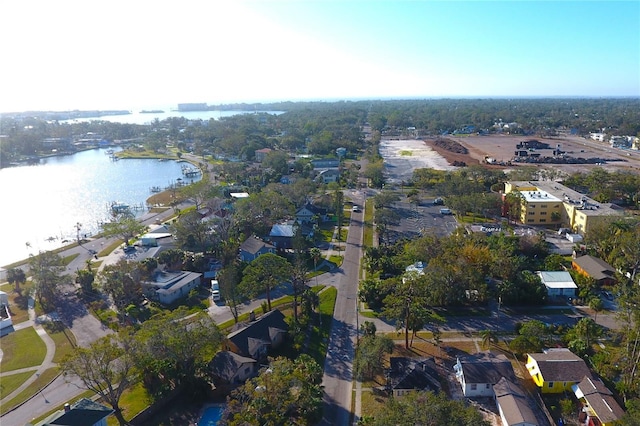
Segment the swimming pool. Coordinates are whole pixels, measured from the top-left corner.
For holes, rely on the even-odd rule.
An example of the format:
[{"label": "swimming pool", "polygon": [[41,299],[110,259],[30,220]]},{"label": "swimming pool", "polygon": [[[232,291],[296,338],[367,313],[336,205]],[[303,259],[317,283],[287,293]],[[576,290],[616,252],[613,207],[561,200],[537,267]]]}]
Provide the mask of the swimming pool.
[{"label": "swimming pool", "polygon": [[221,417],[224,410],[224,406],[208,406],[204,411],[199,421],[198,422],[198,426],[216,426]]}]

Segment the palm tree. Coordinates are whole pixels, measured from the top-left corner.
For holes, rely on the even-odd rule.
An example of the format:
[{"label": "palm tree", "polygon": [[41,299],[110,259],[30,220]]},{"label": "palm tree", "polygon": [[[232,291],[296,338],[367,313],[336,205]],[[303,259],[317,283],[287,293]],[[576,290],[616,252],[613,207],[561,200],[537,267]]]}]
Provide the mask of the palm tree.
[{"label": "palm tree", "polygon": [[596,296],[597,297],[593,297],[589,300],[588,305],[594,312],[595,313],[594,320],[597,324],[597,318],[598,312],[602,311],[604,308],[604,304],[602,300],[598,297]]},{"label": "palm tree", "polygon": [[492,344],[496,344],[498,341],[497,336],[493,330],[486,329],[481,331],[480,332],[480,336],[482,339],[482,347],[486,349],[487,348]]},{"label": "palm tree", "polygon": [[318,285],[317,276],[317,264],[318,260],[322,257],[322,254],[319,248],[315,247],[314,247],[310,249],[310,255],[314,262],[314,273],[316,273],[316,286]]}]

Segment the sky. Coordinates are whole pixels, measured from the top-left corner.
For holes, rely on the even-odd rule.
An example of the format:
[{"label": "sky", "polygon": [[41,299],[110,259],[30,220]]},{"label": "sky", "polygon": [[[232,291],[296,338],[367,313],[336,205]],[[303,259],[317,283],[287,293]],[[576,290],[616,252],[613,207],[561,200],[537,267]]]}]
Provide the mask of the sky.
[{"label": "sky", "polygon": [[451,97],[599,97],[640,96],[640,1],[538,1],[252,0],[108,0],[22,0],[0,2],[0,112],[39,110],[102,109],[141,109],[190,102],[220,103],[281,101]]}]

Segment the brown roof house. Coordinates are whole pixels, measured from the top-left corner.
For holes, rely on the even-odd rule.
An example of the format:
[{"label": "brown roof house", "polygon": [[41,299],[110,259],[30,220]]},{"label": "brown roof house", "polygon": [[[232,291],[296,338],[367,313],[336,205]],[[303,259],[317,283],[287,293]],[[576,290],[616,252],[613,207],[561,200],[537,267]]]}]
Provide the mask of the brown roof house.
[{"label": "brown roof house", "polygon": [[577,399],[582,402],[583,406],[581,419],[585,425],[607,426],[618,420],[624,415],[624,411],[616,401],[612,393],[604,384],[601,380],[586,376],[580,382],[571,387]]},{"label": "brown roof house", "polygon": [[527,354],[527,361],[525,365],[536,385],[540,388],[542,393],[560,393],[566,391],[570,391],[572,386],[582,380],[585,376],[592,377],[591,373],[584,360],[565,348],[555,348],[546,350],[542,353],[533,353]]},{"label": "brown roof house", "polygon": [[467,357],[463,359],[458,358],[454,368],[457,380],[461,383],[463,393],[465,397],[479,397],[494,396],[493,386],[497,383],[504,377],[515,383],[516,378],[510,361],[503,354],[495,355],[490,352],[481,352],[481,353]]},{"label": "brown roof house", "polygon": [[225,350],[231,351],[244,357],[248,357],[261,362],[265,361],[267,354],[270,349],[279,347],[286,338],[288,330],[288,325],[285,320],[285,316],[279,310],[275,309],[258,318],[251,321],[244,327],[229,334],[223,346]]},{"label": "brown roof house", "polygon": [[572,260],[572,267],[581,274],[593,278],[599,286],[608,286],[616,284],[615,274],[615,270],[613,267],[603,260],[589,255],[583,255]]},{"label": "brown roof house", "polygon": [[540,426],[532,407],[534,407],[533,402],[521,388],[513,382],[503,377],[493,387],[496,403],[503,426]]},{"label": "brown roof house", "polygon": [[414,391],[430,390],[436,392],[441,391],[441,386],[439,380],[435,362],[433,358],[422,358],[390,357],[390,368],[387,374],[387,389],[392,392],[394,397],[398,397]]},{"label": "brown roof house", "polygon": [[272,150],[269,148],[263,148],[255,151],[255,161],[258,162],[263,162],[266,157]]}]

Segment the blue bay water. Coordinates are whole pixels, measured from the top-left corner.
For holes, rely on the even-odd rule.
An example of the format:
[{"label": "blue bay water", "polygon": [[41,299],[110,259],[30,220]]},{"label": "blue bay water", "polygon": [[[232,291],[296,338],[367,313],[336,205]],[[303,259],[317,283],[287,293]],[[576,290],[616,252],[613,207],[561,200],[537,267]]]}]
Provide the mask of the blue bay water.
[{"label": "blue bay water", "polygon": [[216,110],[206,111],[174,111],[167,107],[157,108],[164,112],[144,113],[137,111],[132,111],[131,114],[107,116],[66,120],[61,122],[86,122],[94,120],[99,120],[108,121],[116,123],[141,124],[148,124],[157,119],[161,121],[168,118],[175,117],[182,117],[191,120],[200,120],[207,121],[211,119],[217,120],[224,117],[228,117],[241,114],[266,113],[274,115],[278,115],[284,113],[281,111],[238,111],[234,110],[228,111],[220,111]]},{"label": "blue bay water", "polygon": [[2,204],[0,211],[0,266],[23,259],[42,250],[50,250],[63,246],[63,240],[76,240],[76,224],[81,223],[80,235],[93,235],[99,231],[99,224],[110,218],[110,204],[115,201],[146,208],[146,199],[152,194],[149,188],[156,187],[165,188],[176,183],[179,178],[186,184],[192,180],[183,177],[181,167],[183,163],[150,159],[125,159],[112,161],[104,149],[94,149],[67,156],[51,157],[41,160],[39,164],[13,167],[0,169],[0,197]]}]

